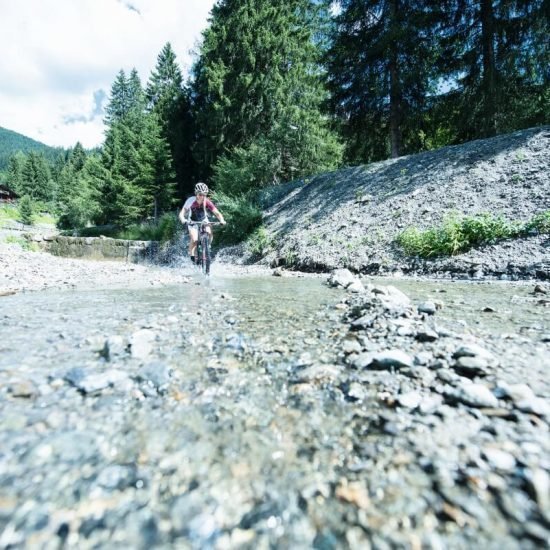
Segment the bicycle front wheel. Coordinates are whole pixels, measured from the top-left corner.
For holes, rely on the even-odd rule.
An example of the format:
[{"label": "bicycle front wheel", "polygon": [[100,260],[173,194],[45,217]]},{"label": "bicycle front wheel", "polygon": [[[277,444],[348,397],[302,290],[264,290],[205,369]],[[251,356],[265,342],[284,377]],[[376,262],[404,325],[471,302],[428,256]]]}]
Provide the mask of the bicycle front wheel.
[{"label": "bicycle front wheel", "polygon": [[202,254],[201,260],[203,273],[209,276],[211,259],[210,256],[210,247],[209,236],[206,234],[201,237],[201,256]]}]

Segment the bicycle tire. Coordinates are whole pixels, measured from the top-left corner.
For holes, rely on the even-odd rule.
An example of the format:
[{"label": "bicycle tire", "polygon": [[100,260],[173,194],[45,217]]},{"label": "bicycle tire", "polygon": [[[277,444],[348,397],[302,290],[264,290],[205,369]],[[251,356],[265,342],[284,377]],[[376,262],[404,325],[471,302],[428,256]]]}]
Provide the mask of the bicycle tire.
[{"label": "bicycle tire", "polygon": [[210,271],[210,262],[211,264],[209,241],[209,234],[205,234],[201,236],[202,259],[201,257],[202,263],[202,269],[204,274],[209,275]]}]

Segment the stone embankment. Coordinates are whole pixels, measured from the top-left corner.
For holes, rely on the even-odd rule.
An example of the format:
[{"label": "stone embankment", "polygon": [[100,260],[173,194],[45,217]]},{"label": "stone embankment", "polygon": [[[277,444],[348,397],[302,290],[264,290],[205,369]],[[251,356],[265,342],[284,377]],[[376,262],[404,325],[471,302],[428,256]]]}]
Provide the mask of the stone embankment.
[{"label": "stone embankment", "polygon": [[157,242],[116,239],[101,237],[73,237],[57,235],[43,237],[39,234],[30,236],[31,241],[36,243],[45,251],[58,256],[78,258],[116,260],[137,263],[155,259],[159,247]]},{"label": "stone embankment", "polygon": [[[345,267],[364,274],[387,274],[398,273],[481,278],[487,276],[505,279],[550,278],[550,235],[533,236],[490,244],[454,257],[422,260],[405,256],[396,244],[395,239],[400,232],[412,226],[424,229],[440,225],[445,217],[453,213],[471,215],[486,213],[503,216],[509,220],[526,222],[534,215],[550,209],[550,127],[546,126],[368,165],[344,169],[306,180],[265,211],[265,226],[270,243],[261,262],[268,265],[280,265],[307,271],[329,271],[335,268]],[[258,261],[245,252],[245,261]]]}]

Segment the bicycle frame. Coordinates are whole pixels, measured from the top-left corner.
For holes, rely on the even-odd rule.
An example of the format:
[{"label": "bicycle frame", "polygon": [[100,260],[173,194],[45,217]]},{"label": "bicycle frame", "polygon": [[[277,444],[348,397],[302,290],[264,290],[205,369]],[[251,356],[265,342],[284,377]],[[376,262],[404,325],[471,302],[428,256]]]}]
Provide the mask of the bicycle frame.
[{"label": "bicycle frame", "polygon": [[197,245],[195,254],[197,266],[200,268],[205,275],[209,275],[210,271],[211,258],[210,245],[210,236],[206,229],[209,226],[220,225],[220,222],[213,222],[206,220],[202,221],[187,221],[188,225],[194,225],[199,226]]}]

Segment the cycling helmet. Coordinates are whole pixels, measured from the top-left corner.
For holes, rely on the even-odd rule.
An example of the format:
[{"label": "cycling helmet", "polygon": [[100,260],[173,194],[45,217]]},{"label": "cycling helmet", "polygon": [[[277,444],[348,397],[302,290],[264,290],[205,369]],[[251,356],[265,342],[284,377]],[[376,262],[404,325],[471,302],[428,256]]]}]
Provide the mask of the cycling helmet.
[{"label": "cycling helmet", "polygon": [[195,194],[208,194],[208,192],[209,190],[207,185],[201,182],[200,182],[195,185]]}]

